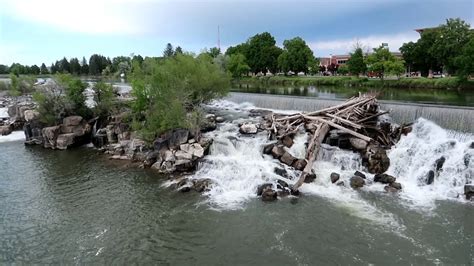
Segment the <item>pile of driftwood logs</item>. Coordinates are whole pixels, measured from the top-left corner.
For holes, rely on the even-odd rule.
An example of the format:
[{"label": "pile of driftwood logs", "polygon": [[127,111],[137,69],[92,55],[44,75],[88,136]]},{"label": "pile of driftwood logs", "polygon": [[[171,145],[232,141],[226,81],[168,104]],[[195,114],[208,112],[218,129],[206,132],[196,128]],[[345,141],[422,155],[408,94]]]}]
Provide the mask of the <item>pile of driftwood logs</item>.
[{"label": "pile of driftwood logs", "polygon": [[[297,133],[304,128],[312,136],[306,150],[305,160],[300,177],[291,189],[295,192],[300,187],[311,172],[314,162],[324,140],[330,136],[329,132],[334,129],[352,136],[351,141],[363,143],[360,152],[365,153],[372,149],[370,156],[376,158],[381,150],[388,161],[384,150],[389,148],[397,142],[402,134],[406,134],[412,130],[409,125],[394,126],[389,123],[380,123],[378,117],[388,113],[388,111],[380,111],[378,103],[376,99],[376,95],[366,94],[351,98],[342,104],[307,113],[285,114],[272,114],[266,117],[266,128],[269,132],[269,138],[273,140],[277,139],[278,141],[275,147],[280,143],[284,143],[290,138],[292,139]],[[389,163],[384,163],[377,167],[368,167],[368,171],[372,173],[382,175],[388,168]]]}]

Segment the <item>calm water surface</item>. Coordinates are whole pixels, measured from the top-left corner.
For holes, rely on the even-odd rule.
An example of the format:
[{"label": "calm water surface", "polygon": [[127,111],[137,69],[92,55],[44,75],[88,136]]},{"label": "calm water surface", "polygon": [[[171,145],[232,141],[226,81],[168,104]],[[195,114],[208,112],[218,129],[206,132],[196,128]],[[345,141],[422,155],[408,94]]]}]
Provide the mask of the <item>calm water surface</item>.
[{"label": "calm water surface", "polygon": [[234,85],[231,91],[241,92],[258,93],[282,95],[304,96],[315,97],[325,99],[346,99],[358,94],[358,92],[375,92],[379,93],[378,99],[382,100],[415,103],[424,103],[444,105],[474,106],[474,91],[443,90],[425,89],[391,88],[383,88],[379,89],[358,87],[354,88],[327,86],[293,86],[271,85],[263,86],[246,84]]},{"label": "calm water surface", "polygon": [[264,265],[365,264],[374,263],[381,265],[398,264],[435,264],[439,263],[473,265],[474,208],[469,204],[447,201],[440,201],[433,211],[399,206],[395,197],[374,193],[362,193],[362,197],[389,213],[393,213],[394,217],[380,217],[381,221],[393,221],[386,224],[354,215],[351,206],[340,206],[326,199],[315,196],[303,196],[298,199],[285,199],[268,205],[255,198],[237,210],[212,210],[201,195],[194,193],[183,194],[162,187],[165,177],[110,161],[89,147],[66,151],[53,151],[35,147],[25,147],[21,141],[0,143],[0,264],[22,263],[31,264],[130,264],[216,265],[237,264]]}]

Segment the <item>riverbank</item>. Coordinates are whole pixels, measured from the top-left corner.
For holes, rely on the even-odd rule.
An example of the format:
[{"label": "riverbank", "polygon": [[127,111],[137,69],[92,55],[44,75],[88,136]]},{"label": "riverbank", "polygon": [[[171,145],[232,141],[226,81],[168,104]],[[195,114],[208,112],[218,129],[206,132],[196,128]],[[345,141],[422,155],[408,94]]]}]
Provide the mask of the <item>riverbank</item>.
[{"label": "riverbank", "polygon": [[474,90],[474,81],[464,81],[456,77],[438,78],[434,79],[422,78],[411,78],[389,79],[382,80],[378,79],[361,78],[346,76],[298,76],[294,77],[276,76],[263,76],[261,77],[246,77],[234,80],[234,84],[249,84],[272,85],[316,85],[333,86],[356,87],[398,88],[406,88],[410,89],[414,88],[427,89],[451,89]]}]

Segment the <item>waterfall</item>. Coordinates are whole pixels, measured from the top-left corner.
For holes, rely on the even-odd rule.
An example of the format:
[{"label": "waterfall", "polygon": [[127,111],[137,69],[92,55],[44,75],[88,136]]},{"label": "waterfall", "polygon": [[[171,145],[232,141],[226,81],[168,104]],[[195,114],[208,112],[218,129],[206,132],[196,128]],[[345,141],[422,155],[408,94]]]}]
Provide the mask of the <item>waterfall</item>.
[{"label": "waterfall", "polygon": [[[383,110],[391,110],[390,115],[397,123],[407,123],[415,121],[421,117],[432,121],[444,128],[462,132],[474,132],[474,107],[463,107],[441,106],[426,104],[419,104],[397,103],[383,101],[379,101]],[[267,108],[287,110],[313,111],[341,103],[341,100],[329,99],[322,99],[306,97],[292,96],[285,96],[261,94],[241,93],[233,92],[226,99],[237,103],[250,102],[256,106],[262,108]]]}]

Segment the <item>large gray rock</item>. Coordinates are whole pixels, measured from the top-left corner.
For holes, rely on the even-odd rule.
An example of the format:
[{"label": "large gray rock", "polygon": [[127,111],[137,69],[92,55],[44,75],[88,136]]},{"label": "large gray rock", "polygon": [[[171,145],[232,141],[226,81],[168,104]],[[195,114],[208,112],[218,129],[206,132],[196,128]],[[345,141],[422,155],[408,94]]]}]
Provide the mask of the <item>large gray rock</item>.
[{"label": "large gray rock", "polygon": [[180,145],[180,148],[181,150],[190,154],[194,157],[197,158],[202,158],[204,155],[204,148],[198,143],[194,143],[190,144],[184,144]]},{"label": "large gray rock", "polygon": [[277,192],[270,188],[266,188],[268,189],[264,189],[261,196],[262,201],[268,202],[277,200]]},{"label": "large gray rock", "polygon": [[304,169],[307,164],[306,160],[304,159],[298,159],[293,162],[292,167],[294,167],[296,169],[301,171],[304,170]]},{"label": "large gray rock", "polygon": [[190,132],[186,129],[176,129],[172,131],[169,136],[168,141],[169,148],[173,149],[179,147],[179,145],[186,143],[188,140]]},{"label": "large gray rock", "polygon": [[282,146],[279,146],[275,145],[275,147],[274,145],[271,151],[272,156],[276,159],[278,159],[283,156],[283,155],[286,151],[285,150]]},{"label": "large gray rock", "polygon": [[39,118],[40,113],[34,110],[26,110],[24,113],[24,117],[26,121],[26,122],[30,122]]},{"label": "large gray rock", "polygon": [[76,134],[72,133],[68,133],[66,134],[62,134],[58,135],[56,142],[56,148],[64,150],[74,145],[75,144],[75,140],[77,136]]},{"label": "large gray rock", "polygon": [[374,177],[374,182],[379,182],[385,184],[390,184],[396,181],[396,178],[390,175],[386,174],[376,174]]},{"label": "large gray rock", "polygon": [[52,127],[46,127],[42,129],[43,143],[44,148],[52,148],[52,149],[56,148],[58,135],[60,134],[60,126],[54,126]]},{"label": "large gray rock", "polygon": [[193,159],[193,155],[189,153],[185,152],[187,151],[178,150],[177,152],[176,150],[175,156],[177,160],[191,160]]},{"label": "large gray rock", "polygon": [[0,135],[3,136],[11,134],[12,130],[12,127],[9,125],[3,125],[5,126],[0,126]]},{"label": "large gray rock", "polygon": [[354,149],[359,150],[363,150],[367,147],[368,143],[367,141],[357,138],[351,138],[349,139],[350,143]]},{"label": "large gray rock", "polygon": [[387,155],[386,151],[384,149],[377,145],[369,145],[367,148],[364,158],[364,161],[366,161],[368,172],[372,174],[380,174],[386,172],[390,165],[390,160]]},{"label": "large gray rock", "polygon": [[334,172],[330,174],[330,179],[332,183],[336,183],[340,178],[340,175],[337,173]]},{"label": "large gray rock", "polygon": [[175,167],[177,171],[181,171],[182,172],[194,170],[196,163],[195,165],[195,161],[191,160],[183,159],[179,160],[176,160],[174,164],[174,168]]},{"label": "large gray rock", "polygon": [[474,184],[467,184],[464,186],[464,190],[465,198],[468,200],[472,200],[470,199],[474,198]]},{"label": "large gray rock", "polygon": [[80,125],[83,120],[84,119],[80,116],[68,116],[70,117],[65,117],[63,120],[63,125],[67,127],[72,126],[76,126]]},{"label": "large gray rock", "polygon": [[350,180],[350,186],[355,189],[363,187],[365,185],[365,181],[362,177],[358,176],[352,176]]},{"label": "large gray rock", "polygon": [[249,123],[245,123],[241,125],[239,131],[243,134],[256,134],[258,132],[258,128],[255,124]]},{"label": "large gray rock", "polygon": [[296,158],[289,153],[287,152],[286,152],[280,157],[280,161],[283,163],[287,164],[288,166],[292,166],[293,162],[297,161],[296,160]]}]

